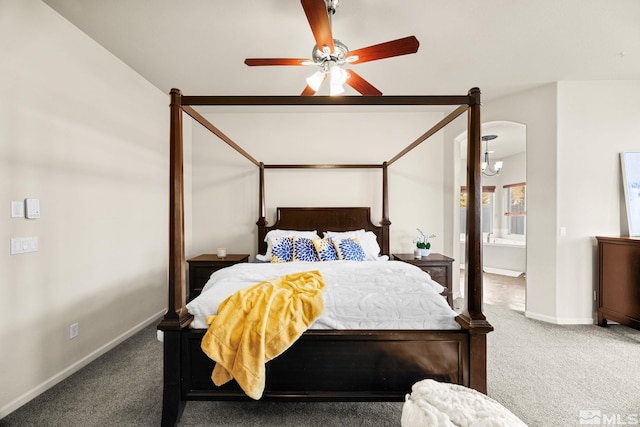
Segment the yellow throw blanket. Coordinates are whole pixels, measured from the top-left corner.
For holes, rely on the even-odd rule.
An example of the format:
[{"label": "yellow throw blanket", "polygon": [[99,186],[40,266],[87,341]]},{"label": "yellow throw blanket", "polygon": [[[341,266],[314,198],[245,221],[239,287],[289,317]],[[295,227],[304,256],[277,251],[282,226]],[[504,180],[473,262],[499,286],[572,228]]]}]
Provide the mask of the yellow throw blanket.
[{"label": "yellow throw blanket", "polygon": [[219,387],[234,378],[248,396],[257,400],[262,396],[265,385],[265,363],[282,353],[314,322],[324,309],[322,294],[325,284],[319,271],[314,270],[284,276],[243,289],[230,296],[220,304],[217,315],[206,317],[209,328],[202,341],[201,348],[216,364],[212,374],[212,380]]}]

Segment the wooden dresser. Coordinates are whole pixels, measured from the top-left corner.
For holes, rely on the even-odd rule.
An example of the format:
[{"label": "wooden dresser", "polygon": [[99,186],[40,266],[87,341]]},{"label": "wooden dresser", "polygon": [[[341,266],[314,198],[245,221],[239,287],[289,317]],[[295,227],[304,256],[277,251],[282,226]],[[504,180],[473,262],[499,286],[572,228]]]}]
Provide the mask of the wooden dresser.
[{"label": "wooden dresser", "polygon": [[453,307],[452,284],[452,264],[454,259],[438,253],[432,253],[425,257],[415,258],[413,254],[393,254],[393,259],[406,262],[417,266],[430,275],[432,279],[442,285],[445,289],[442,293],[451,307]]},{"label": "wooden dresser", "polygon": [[598,281],[596,297],[597,307],[597,324],[605,327],[608,319],[640,330],[640,238],[624,237],[596,237],[598,244]]},{"label": "wooden dresser", "polygon": [[201,293],[203,287],[206,283],[213,272],[226,267],[239,263],[244,263],[248,262],[249,254],[228,254],[223,259],[214,254],[203,254],[187,260],[189,268],[189,279],[187,301],[191,301]]}]

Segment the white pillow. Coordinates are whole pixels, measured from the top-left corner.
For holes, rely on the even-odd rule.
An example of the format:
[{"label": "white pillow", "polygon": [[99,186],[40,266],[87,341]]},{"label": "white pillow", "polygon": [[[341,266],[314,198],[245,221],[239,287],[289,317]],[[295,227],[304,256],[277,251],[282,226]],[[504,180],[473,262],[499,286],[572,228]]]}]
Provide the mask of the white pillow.
[{"label": "white pillow", "polygon": [[388,257],[380,257],[380,248],[375,233],[361,229],[362,230],[357,230],[342,232],[337,232],[327,231],[323,232],[324,238],[332,238],[343,239],[355,237],[358,238],[360,244],[364,251],[366,256],[366,260],[375,260],[388,259]]},{"label": "white pillow", "polygon": [[257,260],[271,262],[272,248],[275,239],[283,237],[304,237],[312,239],[319,239],[319,237],[316,230],[310,231],[287,230],[275,229],[267,233],[264,240],[267,244],[267,249],[264,255],[259,254],[255,256]]}]

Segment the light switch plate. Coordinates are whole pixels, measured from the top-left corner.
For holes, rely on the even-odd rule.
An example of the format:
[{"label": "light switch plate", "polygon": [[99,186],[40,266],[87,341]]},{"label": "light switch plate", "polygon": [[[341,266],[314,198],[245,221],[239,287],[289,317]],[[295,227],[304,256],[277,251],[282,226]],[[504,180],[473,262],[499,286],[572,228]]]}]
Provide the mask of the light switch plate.
[{"label": "light switch plate", "polygon": [[10,254],[14,255],[33,252],[37,252],[39,244],[38,241],[38,237],[22,237],[18,238],[11,238],[10,247]]},{"label": "light switch plate", "polygon": [[11,201],[11,218],[24,218],[24,203],[20,201]]}]

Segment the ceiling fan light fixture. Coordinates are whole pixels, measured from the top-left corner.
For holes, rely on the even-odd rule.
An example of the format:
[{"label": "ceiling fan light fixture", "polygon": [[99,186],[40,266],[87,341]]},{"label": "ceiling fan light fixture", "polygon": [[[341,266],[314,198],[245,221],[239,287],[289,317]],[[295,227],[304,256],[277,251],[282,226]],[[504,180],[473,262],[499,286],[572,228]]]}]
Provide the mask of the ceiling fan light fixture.
[{"label": "ceiling fan light fixture", "polygon": [[316,71],[315,73],[308,77],[307,77],[306,81],[310,88],[317,92],[319,90],[320,86],[324,79],[324,72],[320,71]]},{"label": "ceiling fan light fixture", "polygon": [[[321,48],[315,45],[312,51],[312,60],[316,65],[320,65],[327,61],[331,61],[339,63],[346,61],[346,56],[350,49],[343,43],[336,39],[333,39],[334,48],[333,53],[327,45],[323,45]],[[356,59],[350,59],[350,62],[357,61],[357,55],[351,55],[356,57]]]},{"label": "ceiling fan light fixture", "polygon": [[330,96],[336,96],[341,94],[345,92],[345,91],[344,87],[340,84],[338,85],[331,83],[330,86]]},{"label": "ceiling fan light fixture", "polygon": [[330,95],[332,96],[339,95],[345,92],[344,85],[349,76],[346,70],[345,70],[335,63],[331,63],[329,72],[330,76]]},{"label": "ceiling fan light fixture", "polygon": [[347,71],[335,64],[330,67],[331,85],[343,85],[346,81],[348,77]]}]

